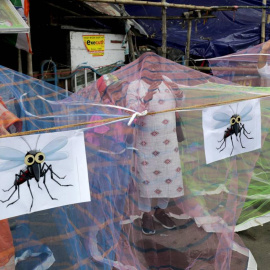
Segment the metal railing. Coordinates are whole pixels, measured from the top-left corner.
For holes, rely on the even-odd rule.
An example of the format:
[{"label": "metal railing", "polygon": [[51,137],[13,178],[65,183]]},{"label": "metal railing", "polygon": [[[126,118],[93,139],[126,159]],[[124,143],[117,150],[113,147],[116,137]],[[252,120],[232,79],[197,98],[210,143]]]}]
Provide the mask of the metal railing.
[{"label": "metal railing", "polygon": [[[105,74],[110,73],[116,70],[125,64],[121,61],[117,62],[113,64],[101,67],[95,68],[92,67],[88,65],[82,64],[80,65],[73,71],[67,76],[59,76],[57,71],[57,67],[55,63],[51,60],[44,60],[41,66],[41,80],[48,82],[53,82],[56,88],[57,88],[60,81],[63,80],[65,81],[65,88],[68,92],[68,81],[74,79],[74,92],[77,92],[78,88],[78,74],[83,74],[80,72],[85,71],[83,72],[84,78],[84,83],[85,87],[92,82],[97,80],[98,77],[100,77]],[[50,75],[54,75],[49,78],[46,78],[46,75],[48,75],[48,72],[44,70],[44,68],[46,64],[52,64],[53,68],[53,73],[49,73]],[[88,81],[88,71],[91,71],[93,74],[93,80]]]}]

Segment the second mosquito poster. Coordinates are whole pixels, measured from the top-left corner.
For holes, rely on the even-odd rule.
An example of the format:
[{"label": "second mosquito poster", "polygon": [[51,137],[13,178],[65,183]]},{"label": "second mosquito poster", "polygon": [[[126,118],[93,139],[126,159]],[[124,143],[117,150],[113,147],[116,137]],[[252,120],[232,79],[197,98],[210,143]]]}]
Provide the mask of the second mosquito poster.
[{"label": "second mosquito poster", "polygon": [[221,106],[211,107],[203,110],[203,122],[204,142],[206,161],[207,164],[243,153],[252,151],[261,148],[261,112],[259,99],[255,99]]}]

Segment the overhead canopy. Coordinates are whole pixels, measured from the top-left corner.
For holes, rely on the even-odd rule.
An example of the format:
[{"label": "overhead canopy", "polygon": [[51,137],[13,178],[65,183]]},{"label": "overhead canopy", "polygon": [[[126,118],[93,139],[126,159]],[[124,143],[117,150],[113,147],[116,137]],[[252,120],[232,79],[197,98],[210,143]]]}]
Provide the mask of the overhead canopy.
[{"label": "overhead canopy", "polygon": [[[85,3],[99,12],[108,15],[117,16],[121,16],[121,12],[122,12],[119,6],[115,4],[105,3],[87,3],[87,2]],[[129,27],[132,26],[137,29],[140,33],[140,34],[145,35],[147,36],[147,32],[145,31],[141,25],[134,20],[127,20],[127,24]],[[123,11],[123,12],[125,16],[130,15],[125,11]]]},{"label": "overhead canopy", "polygon": [[29,27],[23,19],[9,0],[0,0],[0,33],[28,33],[29,31]]}]

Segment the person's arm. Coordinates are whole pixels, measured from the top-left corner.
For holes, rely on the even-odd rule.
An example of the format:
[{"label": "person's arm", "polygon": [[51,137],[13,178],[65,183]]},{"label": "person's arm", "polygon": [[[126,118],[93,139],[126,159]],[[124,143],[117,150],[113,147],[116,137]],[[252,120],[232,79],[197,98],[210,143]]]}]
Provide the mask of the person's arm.
[{"label": "person's arm", "polygon": [[176,103],[176,107],[181,107],[182,104],[185,97],[184,98],[184,93],[182,89],[182,88],[186,86],[182,86],[174,82],[167,77],[165,76],[163,76],[165,80],[164,81],[168,88],[170,89],[174,96]]},{"label": "person's arm", "polygon": [[262,47],[258,60],[258,69],[261,69],[265,67],[266,65],[267,59],[267,55],[262,55],[264,54],[268,54],[270,49],[270,40],[266,42],[265,42],[263,46]]}]

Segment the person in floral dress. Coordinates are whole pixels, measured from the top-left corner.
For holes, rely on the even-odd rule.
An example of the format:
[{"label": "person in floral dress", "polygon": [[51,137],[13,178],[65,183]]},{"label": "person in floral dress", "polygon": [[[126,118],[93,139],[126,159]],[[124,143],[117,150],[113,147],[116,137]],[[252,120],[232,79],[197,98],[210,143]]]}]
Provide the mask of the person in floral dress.
[{"label": "person in floral dress", "polygon": [[[164,227],[168,229],[173,229],[175,224],[164,210],[168,205],[169,199],[184,195],[181,167],[176,129],[176,113],[173,111],[164,113],[149,115],[137,119],[136,124],[135,147],[137,150],[135,153],[135,163],[132,169],[133,176],[138,184],[139,190],[139,209],[143,212],[142,221],[142,232],[145,234],[155,234],[154,220],[160,223]],[[155,71],[159,67],[155,65],[150,65],[151,75],[145,76],[130,83],[127,91],[126,102],[128,108],[141,112],[145,110],[149,112],[156,112],[176,108],[179,104],[179,100],[183,100],[183,93],[176,84],[171,81],[168,77],[160,75]],[[151,214],[151,206],[155,205],[155,211],[153,217]]]}]

